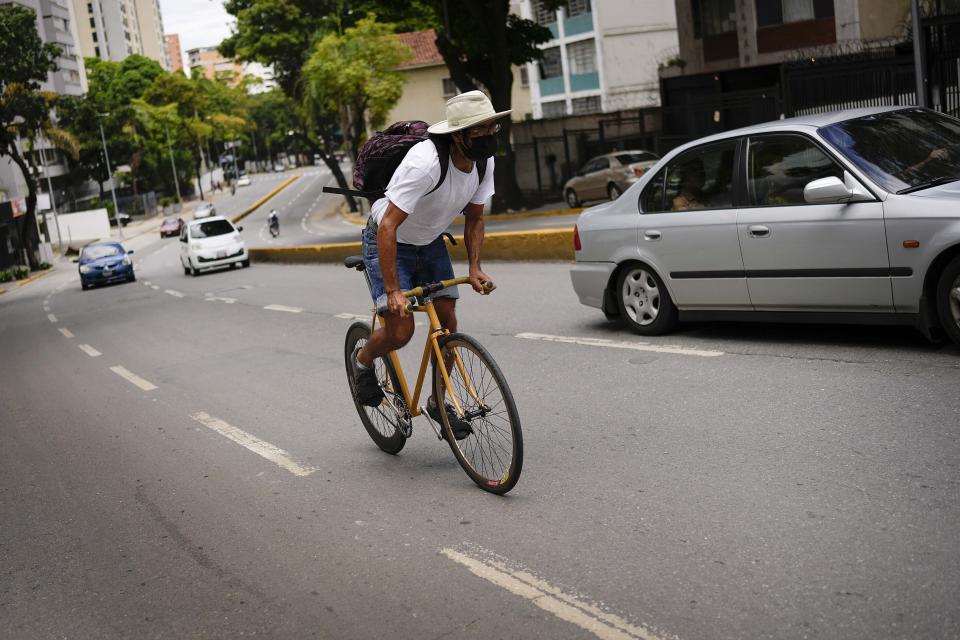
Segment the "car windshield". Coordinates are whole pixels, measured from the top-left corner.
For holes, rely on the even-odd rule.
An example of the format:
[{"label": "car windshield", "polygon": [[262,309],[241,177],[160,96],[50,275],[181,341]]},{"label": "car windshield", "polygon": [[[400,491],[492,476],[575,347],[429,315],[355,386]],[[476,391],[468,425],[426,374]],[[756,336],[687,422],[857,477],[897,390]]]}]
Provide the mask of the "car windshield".
[{"label": "car windshield", "polygon": [[922,109],[908,109],[867,116],[834,124],[820,129],[821,136],[887,191],[904,193],[960,179],[960,121],[937,113]]},{"label": "car windshield", "polygon": [[626,165],[634,163],[643,162],[654,161],[658,159],[657,155],[647,152],[624,152],[626,153],[617,154],[615,157],[621,164]]},{"label": "car windshield", "polygon": [[81,257],[82,260],[95,260],[106,257],[121,255],[122,249],[115,245],[96,245],[98,246],[87,247],[83,249]]},{"label": "car windshield", "polygon": [[191,237],[196,238],[206,238],[233,233],[235,229],[229,221],[221,219],[219,220],[212,220],[191,226]]}]

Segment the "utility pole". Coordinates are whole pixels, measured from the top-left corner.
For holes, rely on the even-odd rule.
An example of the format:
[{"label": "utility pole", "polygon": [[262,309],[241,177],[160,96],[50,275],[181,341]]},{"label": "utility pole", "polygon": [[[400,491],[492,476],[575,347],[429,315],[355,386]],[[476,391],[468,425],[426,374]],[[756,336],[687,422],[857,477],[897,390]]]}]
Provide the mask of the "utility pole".
[{"label": "utility pole", "polygon": [[[47,163],[45,150],[41,145],[40,150],[41,160],[46,178],[48,183],[48,191],[50,199],[51,208],[56,226],[58,239],[58,246],[61,256],[63,255],[63,246],[61,233],[59,225],[58,217],[52,183]],[[40,132],[38,130],[38,145],[39,143]],[[49,238],[49,230],[48,235]]]},{"label": "utility pole", "polygon": [[119,216],[120,213],[115,192],[115,186],[112,174],[105,137],[103,125],[103,118],[109,115],[109,113],[99,113],[98,116],[104,154],[106,165],[111,186],[111,191],[115,214],[115,218],[118,229],[118,235],[122,241],[124,238],[122,228],[121,220]]},{"label": "utility pole", "polygon": [[919,0],[911,0],[912,22],[912,30],[916,84],[917,106],[923,107],[927,106],[926,85],[926,67],[924,53],[923,33],[920,23],[921,18],[920,11]]},{"label": "utility pole", "polygon": [[176,166],[167,124],[165,122],[164,125],[168,145],[168,150],[171,164],[177,197],[177,201],[178,203],[182,202],[178,179]]}]

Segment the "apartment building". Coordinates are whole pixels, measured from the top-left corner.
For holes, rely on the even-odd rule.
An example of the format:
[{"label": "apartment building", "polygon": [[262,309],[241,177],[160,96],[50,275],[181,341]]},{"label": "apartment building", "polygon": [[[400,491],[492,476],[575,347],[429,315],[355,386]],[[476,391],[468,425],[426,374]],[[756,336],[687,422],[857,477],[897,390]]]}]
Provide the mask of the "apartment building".
[{"label": "apartment building", "polygon": [[[44,42],[57,44],[61,49],[61,54],[57,61],[58,69],[49,73],[46,82],[41,84],[41,90],[68,95],[81,95],[87,91],[87,80],[81,56],[77,46],[77,25],[70,0],[0,0],[0,5],[14,3],[31,9],[37,16],[37,28],[39,36]],[[7,157],[0,160],[0,201],[26,196],[27,189],[19,170]],[[37,155],[34,160],[38,166],[48,165],[47,169],[53,178],[65,173],[67,169],[63,155],[41,140],[39,149],[30,152]]]},{"label": "apartment building", "polygon": [[167,58],[169,62],[169,71],[173,72],[185,70],[184,68],[180,42],[178,34],[169,34],[164,36],[167,54]]},{"label": "apartment building", "polygon": [[677,25],[673,0],[570,0],[565,7],[555,11],[548,9],[541,0],[523,0],[519,6],[521,16],[535,21],[549,29],[554,38],[540,46],[544,56],[541,61],[527,65],[527,73],[530,78],[534,118],[546,118],[652,106],[659,104],[658,62],[677,46]]},{"label": "apartment building", "polygon": [[163,35],[162,17],[158,0],[72,0],[75,12],[79,20],[79,44],[84,57],[96,57],[106,60],[121,61],[131,54],[138,54],[154,59],[166,69],[170,68],[165,41]]},{"label": "apartment building", "polygon": [[224,58],[216,46],[189,49],[187,53],[189,70],[199,67],[207,78],[213,80],[226,74],[232,74],[232,80],[234,85],[240,84],[245,75],[245,67],[233,60]]}]

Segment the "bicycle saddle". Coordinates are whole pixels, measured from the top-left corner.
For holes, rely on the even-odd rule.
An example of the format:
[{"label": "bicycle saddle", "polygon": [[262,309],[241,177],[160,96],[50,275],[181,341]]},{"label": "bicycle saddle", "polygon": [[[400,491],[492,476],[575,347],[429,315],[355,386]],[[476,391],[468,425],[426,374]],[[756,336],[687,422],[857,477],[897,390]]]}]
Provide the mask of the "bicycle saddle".
[{"label": "bicycle saddle", "polygon": [[350,256],[344,259],[343,264],[348,268],[353,268],[363,272],[365,268],[362,256],[354,255],[355,256]]}]

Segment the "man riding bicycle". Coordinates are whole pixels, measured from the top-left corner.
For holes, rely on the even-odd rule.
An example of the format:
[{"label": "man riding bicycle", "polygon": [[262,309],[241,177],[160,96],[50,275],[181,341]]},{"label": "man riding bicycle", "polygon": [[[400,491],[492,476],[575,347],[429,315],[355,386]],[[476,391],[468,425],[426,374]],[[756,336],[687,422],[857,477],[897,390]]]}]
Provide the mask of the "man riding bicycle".
[{"label": "man riding bicycle", "polygon": [[[483,207],[494,193],[493,158],[497,148],[498,119],[508,115],[510,111],[496,112],[487,97],[481,91],[472,91],[452,97],[446,104],[446,119],[429,127],[429,134],[447,136],[450,148],[448,169],[441,183],[440,155],[433,140],[426,140],[411,147],[389,181],[384,197],[374,202],[362,239],[364,265],[372,286],[372,296],[384,319],[384,326],[374,331],[364,346],[354,352],[352,360],[358,400],[366,406],[378,406],[385,397],[373,369],[373,361],[405,346],[414,334],[414,320],[407,310],[407,300],[401,292],[424,283],[454,278],[454,271],[442,234],[461,211],[465,216],[464,240],[468,257],[470,284],[480,294],[490,293],[482,285],[491,280],[480,268],[480,253],[484,236]],[[455,307],[459,294],[455,287],[448,287],[432,296],[441,325],[451,333],[457,330]],[[447,404],[445,408],[456,438],[469,436],[470,428]],[[436,399],[430,397],[426,412],[439,423],[440,415]],[[481,179],[477,161],[487,162]]]}]

